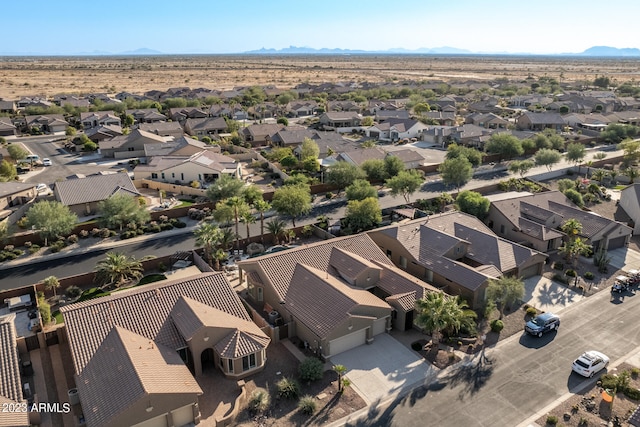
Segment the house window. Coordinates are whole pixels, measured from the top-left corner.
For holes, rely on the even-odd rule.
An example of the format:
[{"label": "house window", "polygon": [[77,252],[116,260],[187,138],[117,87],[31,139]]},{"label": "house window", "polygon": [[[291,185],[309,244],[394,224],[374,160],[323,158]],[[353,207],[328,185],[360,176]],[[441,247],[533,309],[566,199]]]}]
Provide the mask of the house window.
[{"label": "house window", "polygon": [[157,179],[158,177],[157,173],[152,173],[151,175],[152,179]]},{"label": "house window", "polygon": [[405,257],[401,256],[400,257],[400,266],[402,269],[406,269],[407,267],[407,259]]},{"label": "house window", "polygon": [[392,257],[392,251],[388,249],[387,248],[386,253],[387,256],[390,260]]},{"label": "house window", "polygon": [[175,173],[170,174],[172,175],[172,178],[175,178]]},{"label": "house window", "polygon": [[503,234],[504,234],[505,230],[505,226],[502,224],[500,227],[500,233]]},{"label": "house window", "polygon": [[256,367],[256,359],[255,354],[251,354],[247,356],[244,356],[242,360],[243,366],[243,371],[247,371],[248,370]]},{"label": "house window", "polygon": [[134,151],[134,147],[128,147],[128,151]]},{"label": "house window", "polygon": [[263,288],[261,287],[257,287],[257,300],[261,302],[262,300],[263,302]]},{"label": "house window", "polygon": [[185,181],[184,180],[184,175],[185,174],[181,173],[181,180]]},{"label": "house window", "polygon": [[165,179],[165,173],[161,173],[162,180],[163,179]]},{"label": "house window", "polygon": [[232,373],[234,372],[233,363],[233,359],[228,359],[228,361],[227,365],[228,371],[226,372]]}]

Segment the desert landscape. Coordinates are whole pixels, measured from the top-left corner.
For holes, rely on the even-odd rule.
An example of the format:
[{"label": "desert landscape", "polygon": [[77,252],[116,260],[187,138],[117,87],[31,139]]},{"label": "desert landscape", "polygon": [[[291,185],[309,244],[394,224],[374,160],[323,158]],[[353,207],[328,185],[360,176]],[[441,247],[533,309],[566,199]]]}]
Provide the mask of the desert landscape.
[{"label": "desert landscape", "polygon": [[537,78],[544,76],[557,79],[561,82],[589,82],[599,75],[605,75],[618,84],[635,79],[640,72],[640,58],[597,58],[546,56],[508,56],[362,55],[164,55],[156,56],[7,57],[0,58],[0,98],[13,99],[29,95],[80,94],[100,92],[113,93],[124,92],[141,93],[149,90],[183,86],[222,89],[252,85],[272,85],[286,89],[301,83],[315,84],[343,81],[367,82],[435,81],[494,80],[499,78],[517,82],[530,76]]}]

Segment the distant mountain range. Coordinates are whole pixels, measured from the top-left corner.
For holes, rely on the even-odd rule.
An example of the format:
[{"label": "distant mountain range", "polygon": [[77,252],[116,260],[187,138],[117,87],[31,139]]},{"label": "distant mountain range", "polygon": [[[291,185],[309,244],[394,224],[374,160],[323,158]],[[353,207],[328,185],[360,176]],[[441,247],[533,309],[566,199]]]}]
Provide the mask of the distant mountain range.
[{"label": "distant mountain range", "polygon": [[[478,52],[446,46],[433,48],[421,48],[412,50],[403,48],[395,48],[384,50],[362,50],[331,48],[316,48],[291,46],[283,49],[264,48],[238,53],[240,54],[263,55],[298,55],[302,54],[335,55],[367,54],[390,55],[412,54],[417,55],[424,54],[429,55],[495,55],[542,56],[539,54],[533,54],[525,52]],[[97,50],[89,52],[81,52],[73,54],[22,52],[0,52],[0,56],[54,56],[58,55],[67,56],[142,56],[167,55],[167,53],[147,48],[140,48],[135,50],[119,52],[117,53]],[[607,46],[593,46],[580,53],[571,53],[549,54],[543,56],[570,56],[593,57],[640,57],[640,48],[618,48]]]},{"label": "distant mountain range", "polygon": [[[316,49],[307,47],[303,47],[289,46],[291,47],[280,49],[262,49],[243,52],[245,54],[266,54],[270,55],[279,54],[333,54],[338,55],[361,54],[430,54],[459,55],[534,55],[534,54],[523,52],[519,53],[499,52],[475,52],[468,50],[445,46],[436,48],[421,48],[412,50],[401,48],[395,48],[386,50],[374,51],[343,49],[332,49],[328,48]],[[636,48],[618,48],[606,46],[594,46],[580,53],[573,53],[551,54],[549,55],[568,56],[612,57],[619,57],[640,56],[640,49]]]}]

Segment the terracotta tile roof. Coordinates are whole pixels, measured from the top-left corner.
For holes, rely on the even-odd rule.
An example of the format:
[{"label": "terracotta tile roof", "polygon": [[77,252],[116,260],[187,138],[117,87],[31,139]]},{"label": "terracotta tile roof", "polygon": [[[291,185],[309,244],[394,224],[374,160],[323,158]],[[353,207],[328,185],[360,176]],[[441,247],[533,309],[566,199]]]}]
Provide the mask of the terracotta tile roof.
[{"label": "terracotta tile roof", "polygon": [[361,234],[308,245],[293,249],[251,259],[238,262],[238,266],[248,271],[256,271],[260,276],[263,283],[271,282],[280,299],[284,301],[297,264],[302,264],[323,271],[329,271],[331,255],[334,247],[339,248],[360,256],[366,260],[375,260],[384,265],[393,266],[391,262],[367,234]]},{"label": "terracotta tile roof", "polygon": [[[19,360],[16,341],[17,337],[14,323],[15,319],[15,314],[11,314],[0,317],[0,396],[14,402],[21,402],[23,399]],[[4,412],[0,418],[4,417]]]},{"label": "terracotta tile roof", "polygon": [[186,347],[185,341],[171,318],[171,312],[179,299],[184,296],[222,311],[244,320],[251,321],[239,298],[231,287],[223,273],[206,273],[201,275],[172,281],[164,281],[117,292],[109,296],[69,305],[61,308],[63,314],[76,373],[81,373],[105,338],[114,326],[119,326],[175,350]]},{"label": "terracotta tile roof", "polygon": [[404,311],[408,312],[414,309],[416,300],[417,300],[415,292],[406,292],[408,293],[394,295],[390,296],[385,299],[388,302],[397,302]]},{"label": "terracotta tile roof", "polygon": [[227,336],[216,343],[215,348],[225,352],[226,357],[239,357],[265,349],[268,345],[270,340],[253,321],[239,318],[226,312],[184,296],[179,298],[171,312],[171,318],[183,337],[189,341],[202,327],[211,327],[227,331]]},{"label": "terracotta tile roof", "polygon": [[295,269],[286,297],[287,308],[294,316],[299,321],[321,338],[325,338],[338,326],[342,324],[352,316],[360,315],[366,310],[358,310],[362,306],[390,309],[389,305],[368,291],[351,287],[324,271],[306,265],[298,264]]},{"label": "terracotta tile roof", "polygon": [[202,390],[176,351],[118,326],[113,326],[83,370],[77,377],[77,386],[86,419],[88,425],[103,425],[109,422],[112,418],[128,408],[137,401],[152,394],[203,394]]},{"label": "terracotta tile roof", "polygon": [[67,206],[101,201],[106,199],[115,194],[124,192],[124,194],[139,195],[137,190],[127,173],[116,173],[107,175],[94,175],[79,179],[71,179],[56,183],[54,191],[58,200],[63,204]]}]

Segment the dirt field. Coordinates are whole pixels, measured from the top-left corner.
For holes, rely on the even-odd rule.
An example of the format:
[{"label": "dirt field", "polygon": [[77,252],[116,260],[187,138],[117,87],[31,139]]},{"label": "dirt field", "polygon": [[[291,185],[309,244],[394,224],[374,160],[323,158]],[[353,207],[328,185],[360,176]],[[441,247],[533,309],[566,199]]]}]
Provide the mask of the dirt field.
[{"label": "dirt field", "polygon": [[592,80],[598,75],[606,75],[619,84],[640,75],[640,59],[621,59],[550,57],[484,56],[353,55],[335,56],[313,55],[287,56],[261,56],[221,55],[175,56],[168,55],[140,57],[0,57],[0,98],[13,99],[30,95],[52,95],[60,93],[78,93],[103,92],[114,94],[123,91],[138,93],[154,89],[161,90],[173,87],[224,89],[248,85],[274,85],[280,88],[289,88],[304,82],[313,84],[338,81],[377,82],[411,80],[445,81],[488,80],[499,78],[519,81],[530,75],[534,77],[549,76],[562,82]]}]

